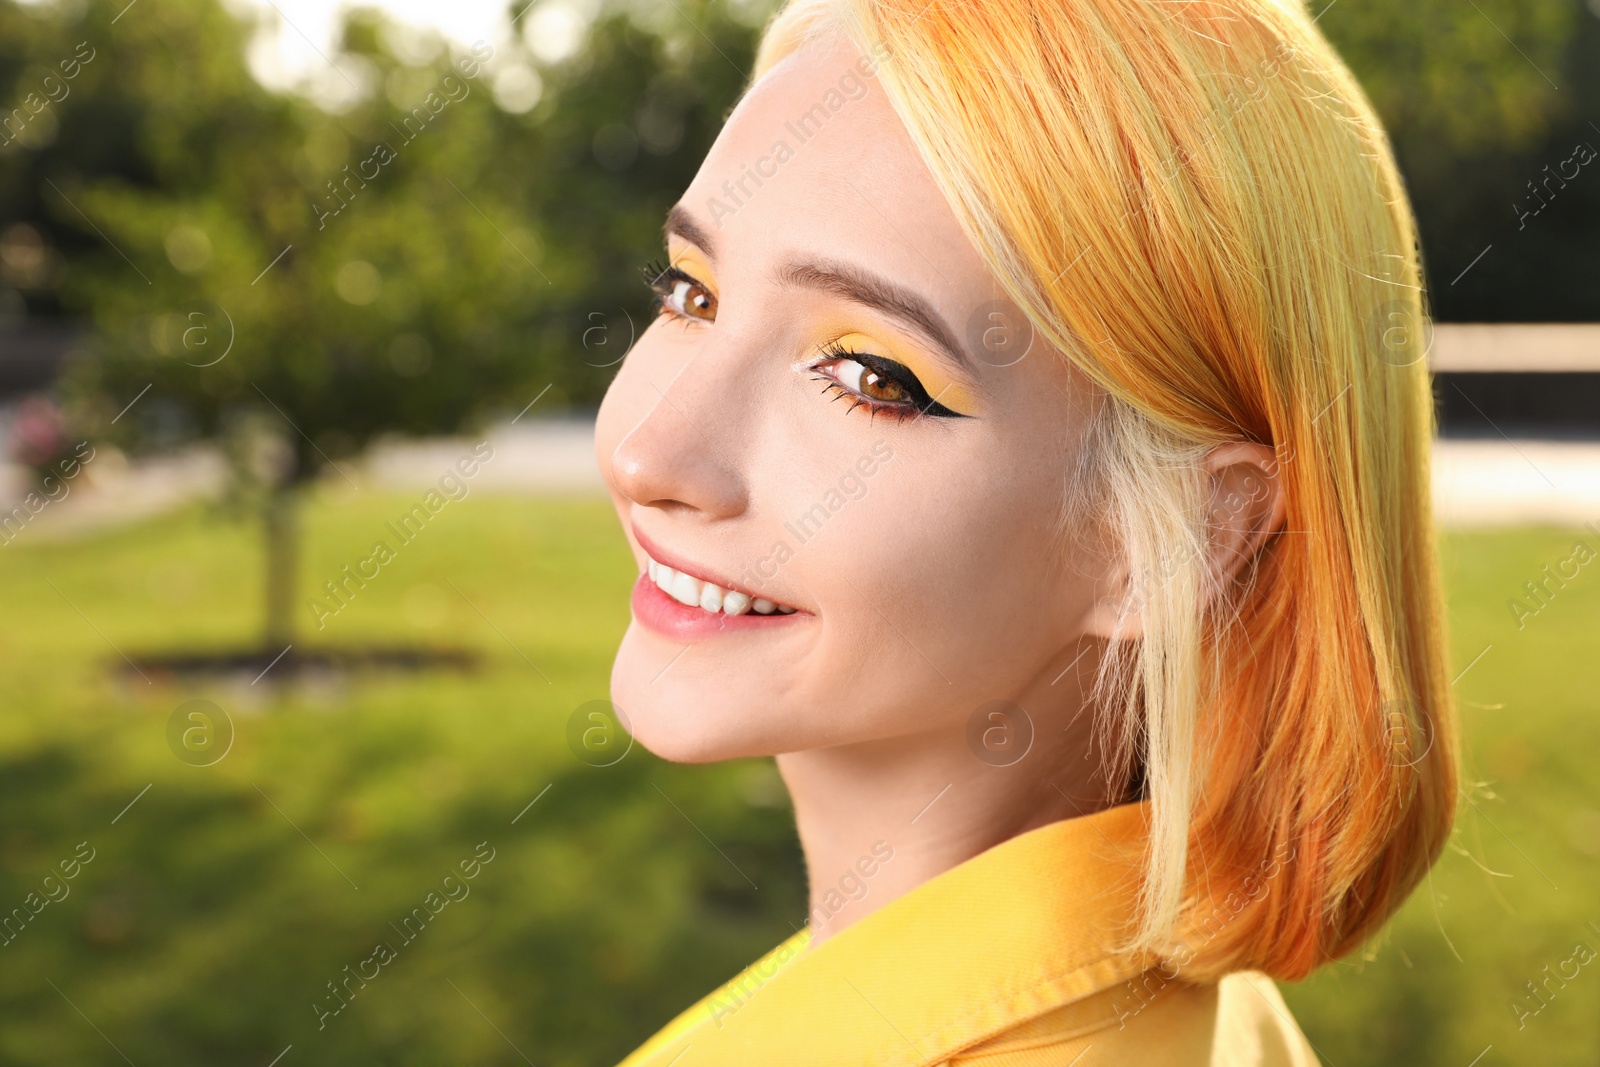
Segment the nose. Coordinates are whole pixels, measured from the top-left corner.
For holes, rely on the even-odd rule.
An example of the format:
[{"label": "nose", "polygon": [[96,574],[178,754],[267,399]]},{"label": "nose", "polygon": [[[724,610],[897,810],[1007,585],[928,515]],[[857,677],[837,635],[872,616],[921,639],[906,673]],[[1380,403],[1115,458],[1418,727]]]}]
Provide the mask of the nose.
[{"label": "nose", "polygon": [[704,517],[725,518],[741,513],[747,505],[747,489],[727,430],[734,421],[716,417],[720,409],[727,415],[726,406],[709,396],[697,400],[696,360],[691,360],[678,377],[662,385],[641,368],[632,373],[626,368],[613,383],[613,391],[622,386],[636,397],[629,407],[644,413],[620,440],[610,456],[609,473],[613,489],[635,504],[672,511],[701,513]]}]

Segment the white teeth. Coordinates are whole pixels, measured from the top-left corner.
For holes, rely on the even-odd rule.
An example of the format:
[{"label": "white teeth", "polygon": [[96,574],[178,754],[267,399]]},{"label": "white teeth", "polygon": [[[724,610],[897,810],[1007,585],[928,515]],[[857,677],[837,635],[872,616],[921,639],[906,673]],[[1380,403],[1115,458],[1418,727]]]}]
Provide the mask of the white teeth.
[{"label": "white teeth", "polygon": [[796,609],[778,604],[765,598],[753,598],[742,592],[728,590],[709,582],[703,582],[685,573],[677,571],[647,556],[647,572],[651,580],[670,597],[687,606],[696,607],[713,614],[720,613],[735,616],[752,612],[765,615],[776,614],[793,614]]},{"label": "white teeth", "polygon": [[699,602],[699,606],[704,610],[711,613],[717,613],[722,611],[724,600],[724,592],[720,587],[710,583],[703,583]]},{"label": "white teeth", "polygon": [[669,596],[673,596],[673,584],[676,574],[671,568],[660,564],[656,564],[653,580],[658,587]]},{"label": "white teeth", "polygon": [[687,606],[699,606],[701,589],[701,583],[690,575],[677,571],[672,577],[670,586],[666,591],[675,599]]}]

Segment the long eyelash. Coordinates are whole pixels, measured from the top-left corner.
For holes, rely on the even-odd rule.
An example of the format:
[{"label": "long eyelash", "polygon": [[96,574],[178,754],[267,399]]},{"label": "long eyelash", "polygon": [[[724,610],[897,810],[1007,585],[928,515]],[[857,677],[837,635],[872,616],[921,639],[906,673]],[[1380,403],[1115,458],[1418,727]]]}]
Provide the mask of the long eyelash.
[{"label": "long eyelash", "polygon": [[[818,373],[812,377],[825,383],[823,394],[833,392],[835,401],[842,398],[850,401],[846,411],[847,415],[859,407],[867,407],[871,421],[880,413],[892,416],[898,424],[921,416],[922,412],[915,405],[897,404],[879,401],[856,394],[831,377]],[[847,359],[860,362],[867,354],[847,348],[837,339],[824,345],[821,350],[826,359]]]},{"label": "long eyelash", "polygon": [[847,399],[851,402],[846,410],[847,414],[859,407],[868,407],[870,419],[881,413],[893,418],[898,422],[921,418],[924,412],[915,405],[886,403],[857,395],[832,378],[822,374],[814,374],[812,380],[821,381],[825,385],[823,393],[834,392],[834,400]]},{"label": "long eyelash", "polygon": [[[893,403],[873,400],[854,393],[835,380],[823,374],[815,374],[814,379],[823,381],[839,395],[850,397],[855,401],[847,411],[853,411],[856,406],[867,406],[874,416],[881,412],[893,415],[900,421],[924,416],[939,417],[966,417],[939,404],[922,390],[919,382],[916,388],[926,398],[925,402]],[[869,353],[858,352],[845,347],[836,339],[822,347],[824,362],[835,359],[846,359],[858,362],[877,373],[884,374],[883,364],[893,362]],[[909,386],[903,380],[901,386]]]},{"label": "long eyelash", "polygon": [[659,278],[668,271],[668,266],[658,259],[653,259],[645,262],[639,269],[647,287],[654,288]]},{"label": "long eyelash", "polygon": [[696,284],[695,280],[674,266],[656,259],[647,262],[640,267],[641,274],[646,287],[657,295],[657,315],[671,315],[677,317],[678,313],[666,303],[675,284],[680,281]]},{"label": "long eyelash", "polygon": [[833,340],[822,346],[822,353],[830,359],[845,359],[858,360],[863,356],[869,354],[856,351],[845,347],[841,341]]}]

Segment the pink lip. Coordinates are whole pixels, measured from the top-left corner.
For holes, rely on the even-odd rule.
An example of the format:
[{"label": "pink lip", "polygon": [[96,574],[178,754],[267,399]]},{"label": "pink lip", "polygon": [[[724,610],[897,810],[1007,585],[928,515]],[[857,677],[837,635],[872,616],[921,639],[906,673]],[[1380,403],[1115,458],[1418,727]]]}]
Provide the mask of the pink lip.
[{"label": "pink lip", "polygon": [[641,573],[632,591],[631,606],[634,617],[645,626],[667,637],[682,641],[695,640],[719,634],[755,630],[787,625],[813,617],[806,613],[760,615],[753,612],[732,616],[721,613],[712,613],[682,604],[662,591],[647,573]]},{"label": "pink lip", "polygon": [[[682,604],[661,590],[645,571],[639,575],[632,593],[631,606],[634,617],[650,629],[677,640],[693,640],[724,633],[754,630],[789,624],[813,617],[800,609],[792,613],[763,615],[752,612],[732,616]],[[659,563],[730,590],[737,590],[754,598],[760,594],[728,582],[696,565],[686,565],[682,559],[665,550],[646,536],[633,524],[634,537],[646,553]]]}]

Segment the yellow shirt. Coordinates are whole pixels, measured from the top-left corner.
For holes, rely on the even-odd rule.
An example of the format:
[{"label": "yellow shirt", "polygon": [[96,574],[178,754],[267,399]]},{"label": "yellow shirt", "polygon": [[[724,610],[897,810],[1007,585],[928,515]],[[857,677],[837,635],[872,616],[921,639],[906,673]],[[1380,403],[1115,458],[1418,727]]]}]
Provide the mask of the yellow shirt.
[{"label": "yellow shirt", "polygon": [[1146,832],[1147,805],[1140,803],[1053,823],[1012,838],[922,884],[813,947],[804,929],[674,1020],[622,1062],[624,1067],[1091,1067],[1096,1064],[1226,1067],[1314,1067],[1318,1062],[1269,978],[1255,973],[1234,974],[1215,985],[1191,985],[1113,950],[1113,938],[1129,930]]}]

